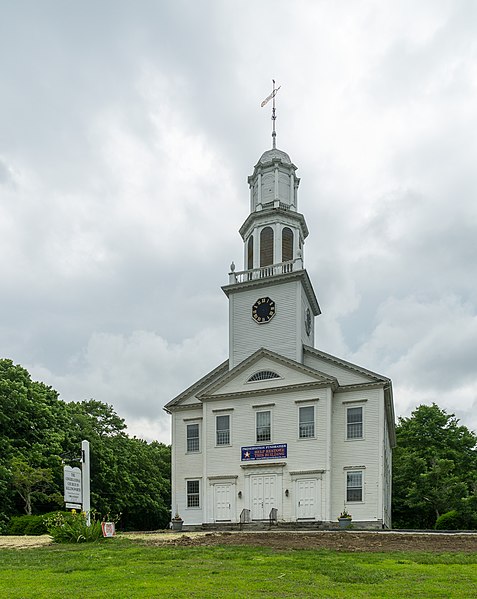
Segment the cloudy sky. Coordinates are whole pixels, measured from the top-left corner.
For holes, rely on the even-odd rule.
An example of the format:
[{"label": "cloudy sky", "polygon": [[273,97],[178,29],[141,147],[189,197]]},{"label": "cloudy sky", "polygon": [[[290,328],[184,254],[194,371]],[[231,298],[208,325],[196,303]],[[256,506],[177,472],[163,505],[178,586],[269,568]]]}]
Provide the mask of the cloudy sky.
[{"label": "cloudy sky", "polygon": [[259,106],[270,91],[272,77],[282,86],[277,99],[277,146],[290,154],[301,178],[299,206],[310,228],[304,258],[323,312],[317,322],[315,346],[392,378],[397,415],[408,415],[415,406],[434,401],[477,431],[477,2],[462,0],[293,0],[137,0],[133,1],[3,0],[0,17],[0,355],[26,367],[35,378],[53,386],[65,400],[97,399],[111,404],[127,423],[130,434],[169,442],[169,417],[161,410],[165,403],[227,357],[228,304],[220,286],[226,284],[230,261],[242,268],[242,243],[238,230],[249,210],[248,177],[262,152],[271,146],[270,111]]}]

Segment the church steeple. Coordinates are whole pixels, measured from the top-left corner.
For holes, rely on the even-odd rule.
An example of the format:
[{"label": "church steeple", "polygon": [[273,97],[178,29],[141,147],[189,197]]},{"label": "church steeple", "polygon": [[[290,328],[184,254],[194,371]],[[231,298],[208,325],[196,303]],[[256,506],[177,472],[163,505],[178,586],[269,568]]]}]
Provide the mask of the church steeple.
[{"label": "church steeple", "polygon": [[308,230],[304,216],[298,212],[298,189],[300,180],[296,175],[297,169],[286,152],[275,147],[264,152],[255,166],[252,175],[248,177],[250,192],[250,212],[239,231],[244,243],[244,268],[237,273],[233,264],[229,276],[229,284],[222,288],[229,299],[229,367],[232,368],[262,346],[276,352],[302,363],[304,345],[314,346],[314,317],[321,313],[309,276],[304,268],[303,249]]},{"label": "church steeple", "polygon": [[258,269],[303,258],[303,246],[308,230],[304,217],[297,211],[299,179],[295,173],[297,169],[287,153],[276,148],[264,152],[255,166],[252,175],[248,177],[250,192],[250,214],[239,231],[245,243],[244,270]]}]

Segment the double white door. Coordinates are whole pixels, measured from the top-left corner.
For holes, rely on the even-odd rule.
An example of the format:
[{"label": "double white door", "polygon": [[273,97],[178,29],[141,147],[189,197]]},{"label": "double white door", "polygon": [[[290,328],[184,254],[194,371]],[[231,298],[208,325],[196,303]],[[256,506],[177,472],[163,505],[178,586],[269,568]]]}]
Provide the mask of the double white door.
[{"label": "double white door", "polygon": [[255,475],[251,476],[251,516],[252,520],[264,520],[269,518],[271,509],[277,507],[277,476],[274,474],[270,475]]}]

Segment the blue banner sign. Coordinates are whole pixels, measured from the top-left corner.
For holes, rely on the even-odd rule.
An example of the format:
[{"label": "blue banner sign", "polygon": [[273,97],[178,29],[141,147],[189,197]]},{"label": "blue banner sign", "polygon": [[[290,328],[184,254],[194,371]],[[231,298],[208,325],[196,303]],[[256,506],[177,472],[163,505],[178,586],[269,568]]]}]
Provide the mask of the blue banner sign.
[{"label": "blue banner sign", "polygon": [[241,461],[247,461],[282,458],[287,458],[287,444],[276,444],[272,445],[268,445],[244,447],[241,448]]}]

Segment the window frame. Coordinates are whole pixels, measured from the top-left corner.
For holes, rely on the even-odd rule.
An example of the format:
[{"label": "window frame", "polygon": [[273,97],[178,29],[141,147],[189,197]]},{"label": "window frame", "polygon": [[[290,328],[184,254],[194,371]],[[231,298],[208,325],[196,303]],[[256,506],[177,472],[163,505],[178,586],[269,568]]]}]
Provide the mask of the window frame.
[{"label": "window frame", "polygon": [[[272,438],[272,412],[269,408],[264,410],[256,410],[255,415],[255,437],[256,443],[266,443],[271,442]],[[259,425],[258,421],[259,417],[259,414],[264,414],[269,413],[269,420],[268,425],[261,425],[260,430],[268,427],[268,439],[259,439]]]},{"label": "window frame", "polygon": [[[201,449],[200,436],[201,438],[200,429],[200,423],[196,422],[186,423],[186,453],[200,453]],[[197,427],[197,437],[189,437],[189,427]],[[197,449],[189,449],[189,442],[194,441],[197,440]]]},{"label": "window frame", "polygon": [[[186,479],[186,503],[187,509],[201,509],[201,488],[200,479]],[[189,485],[193,483],[197,483],[197,491],[193,490],[190,490]],[[197,502],[197,506],[193,504]]]},{"label": "window frame", "polygon": [[[231,414],[216,414],[215,419],[215,443],[217,447],[230,446],[231,444]],[[221,418],[228,418],[228,429],[227,427],[228,434],[228,438],[227,442],[219,442],[219,438],[218,419]],[[225,429],[220,429],[220,431],[227,430]]]},{"label": "window frame", "polygon": [[[345,415],[345,437],[346,441],[357,441],[365,439],[364,422],[364,405],[354,405],[352,406],[346,406]],[[350,410],[357,410],[357,409],[361,410],[361,422],[350,422],[349,419]],[[359,424],[361,427],[361,436],[350,436],[350,427],[354,427]]]},{"label": "window frame", "polygon": [[[355,504],[358,503],[364,503],[364,470],[348,470],[345,474],[345,493],[346,503],[351,503]],[[350,485],[349,477],[352,475],[359,475],[360,482],[359,486],[354,485]],[[350,493],[354,492],[359,489],[360,495],[360,499],[350,498]]]},{"label": "window frame", "polygon": [[[298,407],[298,439],[303,440],[312,439],[316,438],[316,414],[315,405],[302,405]],[[302,409],[310,409],[310,407],[313,411],[313,416],[311,422],[310,420],[306,422],[302,423],[301,420],[301,413]],[[310,424],[312,422],[312,434],[302,435],[302,427]]]}]

